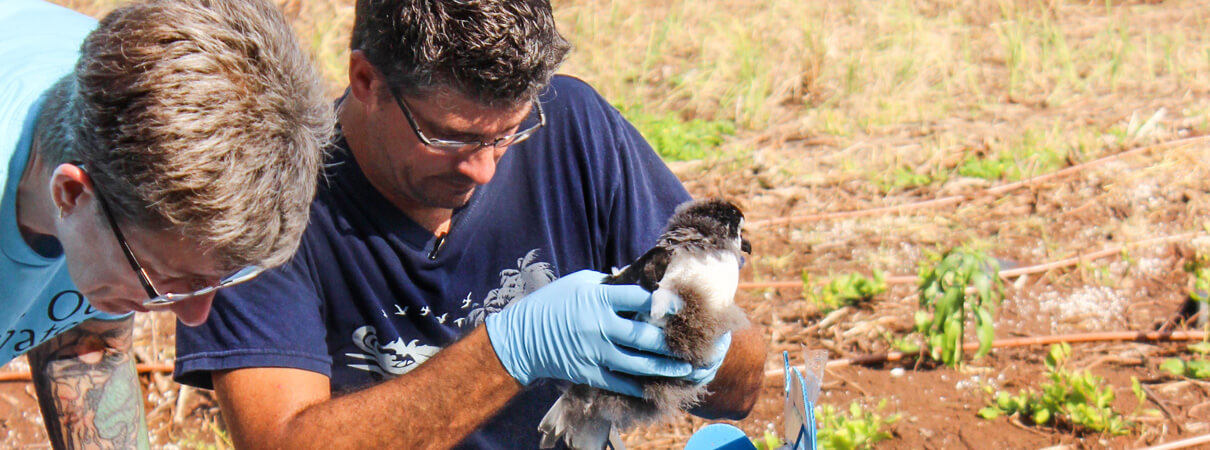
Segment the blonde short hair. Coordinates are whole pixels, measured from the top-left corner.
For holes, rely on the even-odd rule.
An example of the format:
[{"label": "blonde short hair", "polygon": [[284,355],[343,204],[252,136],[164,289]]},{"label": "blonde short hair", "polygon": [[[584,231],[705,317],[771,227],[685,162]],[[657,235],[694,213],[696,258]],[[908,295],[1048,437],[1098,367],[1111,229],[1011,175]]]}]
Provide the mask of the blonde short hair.
[{"label": "blonde short hair", "polygon": [[84,42],[76,69],[51,90],[38,132],[59,145],[44,145],[52,162],[82,162],[119,222],[147,230],[176,230],[198,243],[226,269],[253,264],[272,266],[285,262],[296,250],[306,223],[334,118],[317,73],[298,44],[287,21],[276,7],[263,0],[155,0],[123,7],[106,16]]}]

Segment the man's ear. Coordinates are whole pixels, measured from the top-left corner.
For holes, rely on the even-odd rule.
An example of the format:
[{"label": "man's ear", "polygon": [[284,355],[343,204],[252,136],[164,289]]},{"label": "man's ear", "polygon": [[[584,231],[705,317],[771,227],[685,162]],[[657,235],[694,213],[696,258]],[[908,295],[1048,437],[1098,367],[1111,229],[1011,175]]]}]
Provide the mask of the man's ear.
[{"label": "man's ear", "polygon": [[90,178],[86,172],[76,165],[63,163],[57,166],[53,171],[50,177],[50,189],[52,201],[59,211],[60,216],[70,214],[81,205],[82,200],[91,198],[93,194],[93,187]]},{"label": "man's ear", "polygon": [[361,50],[354,50],[350,53],[348,70],[349,78],[349,84],[352,95],[361,103],[367,105],[374,105],[378,103],[375,90],[386,87],[381,85],[382,75],[370,62]]}]

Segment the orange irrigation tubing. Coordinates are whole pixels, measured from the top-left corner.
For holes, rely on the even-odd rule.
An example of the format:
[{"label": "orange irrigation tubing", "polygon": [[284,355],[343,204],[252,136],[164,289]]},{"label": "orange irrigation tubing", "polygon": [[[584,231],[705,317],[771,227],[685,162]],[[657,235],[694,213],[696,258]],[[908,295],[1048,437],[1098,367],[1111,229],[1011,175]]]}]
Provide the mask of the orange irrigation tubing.
[{"label": "orange irrigation tubing", "polygon": [[1023,180],[989,188],[965,195],[954,195],[911,203],[858,210],[819,213],[751,221],[746,223],[753,228],[794,223],[876,216],[885,214],[956,204],[968,199],[990,195],[999,195],[1029,185],[1079,172],[1111,161],[1135,154],[1154,150],[1210,141],[1210,136],[1197,136],[1140,147],[1108,156],[1089,162],[1068,167],[1057,171]]},{"label": "orange irrigation tubing", "polygon": [[[147,364],[137,364],[136,368],[139,374],[154,373],[171,373],[174,369],[174,363],[151,363]],[[0,372],[0,382],[6,382],[23,381],[27,382],[32,380],[32,374],[28,371]]]},{"label": "orange irrigation tubing", "polygon": [[1058,268],[1075,265],[1083,262],[1117,254],[1128,248],[1142,246],[1160,244],[1189,239],[1198,236],[1198,232],[1190,232],[1180,234],[1142,240],[1107,248],[1100,251],[1039,265],[1001,271],[1000,276],[1006,278],[1028,274],[1044,272]]},{"label": "orange irrigation tubing", "polygon": [[[1107,332],[1055,335],[1020,338],[1009,338],[992,341],[992,348],[1001,348],[1046,345],[1062,342],[1073,343],[1121,341],[1178,341],[1205,340],[1206,334],[1202,331],[1170,331],[1166,332],[1154,331],[1119,331],[1117,332]],[[918,355],[924,353],[909,353],[894,351],[885,353],[859,356],[828,361],[825,367],[835,367],[896,361],[901,360],[905,357]],[[964,351],[973,351],[978,349],[979,342],[963,344]],[[784,369],[766,370],[765,376],[773,376],[784,374]]]},{"label": "orange irrigation tubing", "polygon": [[[784,280],[782,281],[752,282],[742,282],[737,285],[738,290],[739,289],[785,288],[803,287],[803,280]],[[915,283],[918,277],[910,275],[885,276],[884,280],[888,285],[907,284]]]},{"label": "orange irrigation tubing", "polygon": [[897,212],[901,212],[941,205],[956,204],[969,197],[965,195],[954,195],[919,202],[860,210],[819,213],[753,221],[747,223],[748,228],[758,228],[770,226],[804,222],[814,222],[826,220],[835,220],[862,217],[877,216]]},{"label": "orange irrigation tubing", "polygon": [[[1167,243],[1194,238],[1203,234],[1196,232],[1189,232],[1180,234],[1147,239],[1109,247],[1095,252],[1082,254],[1069,258],[1036,265],[1004,270],[998,273],[1001,278],[1011,278],[1028,274],[1041,273],[1060,268],[1076,265],[1080,263],[1118,254],[1127,248]],[[801,287],[804,283],[800,280],[784,280],[782,281],[754,282],[743,282],[738,284],[738,289],[786,288]],[[886,276],[885,281],[887,285],[908,284],[915,283],[919,277],[908,275]]]}]

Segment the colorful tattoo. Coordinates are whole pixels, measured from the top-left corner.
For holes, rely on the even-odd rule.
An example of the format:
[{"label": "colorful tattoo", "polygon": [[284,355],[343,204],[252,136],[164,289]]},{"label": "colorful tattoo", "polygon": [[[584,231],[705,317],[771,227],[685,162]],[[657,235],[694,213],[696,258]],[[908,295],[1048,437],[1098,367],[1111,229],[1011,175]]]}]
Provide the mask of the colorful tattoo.
[{"label": "colorful tattoo", "polygon": [[149,448],[147,428],[143,410],[142,393],[131,352],[133,317],[115,321],[90,320],[40,345],[29,353],[35,386],[49,437],[55,449],[108,449]]}]

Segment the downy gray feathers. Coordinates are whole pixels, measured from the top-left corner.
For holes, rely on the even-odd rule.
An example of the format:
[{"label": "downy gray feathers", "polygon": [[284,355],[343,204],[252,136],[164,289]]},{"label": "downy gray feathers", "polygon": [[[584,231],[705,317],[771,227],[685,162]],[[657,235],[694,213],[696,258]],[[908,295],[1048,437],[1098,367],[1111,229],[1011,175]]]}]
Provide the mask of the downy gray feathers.
[{"label": "downy gray feathers", "polygon": [[[743,214],[733,204],[722,200],[701,200],[684,203],[678,207],[654,247],[633,263],[605,280],[605,284],[637,284],[654,293],[651,314],[637,318],[664,326],[669,347],[676,355],[697,367],[707,366],[711,358],[715,342],[723,333],[748,326],[746,315],[733,301],[743,252],[750,251],[747,241],[742,238]],[[561,436],[571,448],[593,450],[603,449],[612,429],[622,429],[668,417],[697,405],[707,393],[706,386],[696,386],[685,380],[650,377],[644,385],[644,398],[636,398],[582,385],[571,386],[556,402],[544,417],[539,427],[543,435],[541,448],[552,448]],[[666,313],[674,309],[679,311],[672,316]],[[614,448],[619,448],[621,442],[614,442]]]}]

